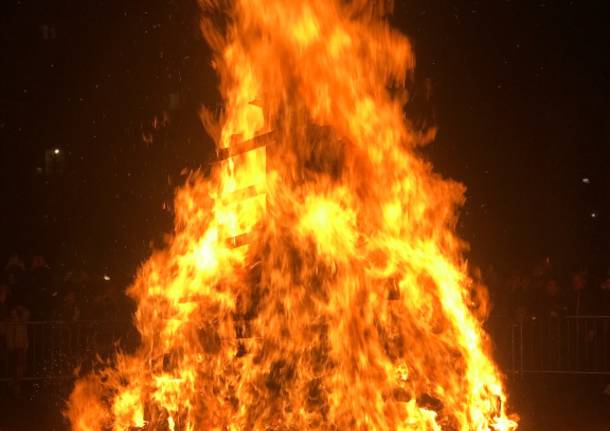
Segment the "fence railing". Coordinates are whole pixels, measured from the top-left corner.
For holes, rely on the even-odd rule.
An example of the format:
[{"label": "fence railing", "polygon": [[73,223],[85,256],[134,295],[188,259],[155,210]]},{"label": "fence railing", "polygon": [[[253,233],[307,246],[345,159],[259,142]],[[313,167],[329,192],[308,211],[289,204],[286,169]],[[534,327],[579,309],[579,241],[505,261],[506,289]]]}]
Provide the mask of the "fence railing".
[{"label": "fence railing", "polygon": [[509,367],[511,372],[522,376],[528,373],[584,374],[603,375],[610,375],[610,316],[565,316],[543,318],[531,317],[511,326],[510,335],[510,354]]},{"label": "fence railing", "polygon": [[[37,380],[66,378],[72,376],[75,368],[89,366],[98,358],[107,358],[119,347],[127,349],[136,344],[138,335],[128,321],[91,321],[70,322],[60,321],[32,321],[25,323],[0,323],[0,381],[11,381],[17,377],[23,380]],[[589,374],[610,375],[610,316],[568,316],[553,318],[531,317],[515,324],[507,320],[498,320],[490,323],[489,328],[496,341],[496,355],[501,367],[511,374],[522,376],[529,373]]]},{"label": "fence railing", "polygon": [[76,367],[89,366],[98,358],[108,357],[120,344],[125,348],[137,337],[129,322],[119,321],[100,321],[89,320],[72,322],[60,321],[31,321],[23,323],[0,322],[0,381],[56,379],[70,377]]}]

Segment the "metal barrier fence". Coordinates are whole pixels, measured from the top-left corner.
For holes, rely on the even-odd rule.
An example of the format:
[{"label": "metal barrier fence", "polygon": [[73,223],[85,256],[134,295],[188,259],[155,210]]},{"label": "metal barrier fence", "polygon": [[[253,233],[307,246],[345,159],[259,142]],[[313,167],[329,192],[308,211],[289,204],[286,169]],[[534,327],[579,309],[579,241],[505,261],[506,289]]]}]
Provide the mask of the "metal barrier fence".
[{"label": "metal barrier fence", "polygon": [[120,345],[123,349],[130,345],[137,336],[129,322],[117,321],[90,321],[69,322],[61,321],[32,321],[24,323],[14,323],[10,322],[0,323],[0,381],[11,381],[18,377],[21,380],[32,380],[55,379],[71,377],[75,368],[89,366],[98,358],[106,358]]},{"label": "metal barrier fence", "polygon": [[[19,324],[0,322],[0,382],[12,381],[17,375],[23,380],[59,379],[71,377],[75,368],[90,366],[98,358],[108,358],[118,347],[128,350],[136,344],[138,334],[128,321],[80,321],[74,322],[52,321],[33,321]],[[521,376],[531,373],[587,374],[610,375],[610,316],[569,316],[558,318],[528,318],[519,323],[512,323],[507,320],[497,320],[488,325],[496,341],[497,358],[501,367],[510,373]]]},{"label": "metal barrier fence", "polygon": [[512,325],[510,337],[510,372],[522,376],[528,373],[583,374],[600,375],[610,375],[610,316],[567,316],[563,317],[538,318],[533,317]]}]

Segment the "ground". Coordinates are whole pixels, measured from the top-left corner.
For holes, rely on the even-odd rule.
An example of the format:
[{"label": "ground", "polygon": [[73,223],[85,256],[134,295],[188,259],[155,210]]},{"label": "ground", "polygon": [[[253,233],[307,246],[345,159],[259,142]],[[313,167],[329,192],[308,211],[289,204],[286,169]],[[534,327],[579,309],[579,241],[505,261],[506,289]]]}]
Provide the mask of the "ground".
[{"label": "ground", "polygon": [[610,396],[603,393],[604,388],[610,381],[610,376],[526,376],[521,380],[511,380],[510,389],[512,404],[521,417],[521,425],[518,431],[610,431]]}]

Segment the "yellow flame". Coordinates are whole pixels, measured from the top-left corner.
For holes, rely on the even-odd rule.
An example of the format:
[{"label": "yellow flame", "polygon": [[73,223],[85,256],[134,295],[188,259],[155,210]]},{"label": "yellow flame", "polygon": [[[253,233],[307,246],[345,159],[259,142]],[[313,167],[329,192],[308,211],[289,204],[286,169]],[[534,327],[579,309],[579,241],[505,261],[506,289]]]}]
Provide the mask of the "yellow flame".
[{"label": "yellow flame", "polygon": [[[138,303],[135,321],[143,342],[133,355],[118,355],[114,365],[78,381],[68,403],[67,415],[74,431],[131,430],[373,430],[514,430],[518,424],[506,414],[506,397],[501,376],[488,353],[488,341],[469,299],[477,287],[468,275],[463,244],[455,235],[456,210],[463,201],[463,186],[439,177],[414,149],[433,138],[434,131],[415,131],[403,115],[405,77],[412,73],[415,62],[408,40],[386,24],[387,2],[323,0],[200,0],[204,9],[203,32],[215,53],[214,65],[220,75],[225,108],[217,125],[209,114],[203,115],[222,157],[208,179],[193,175],[176,196],[176,229],[167,249],[154,253],[142,267],[129,293]],[[229,18],[222,32],[211,17],[218,10]]]}]

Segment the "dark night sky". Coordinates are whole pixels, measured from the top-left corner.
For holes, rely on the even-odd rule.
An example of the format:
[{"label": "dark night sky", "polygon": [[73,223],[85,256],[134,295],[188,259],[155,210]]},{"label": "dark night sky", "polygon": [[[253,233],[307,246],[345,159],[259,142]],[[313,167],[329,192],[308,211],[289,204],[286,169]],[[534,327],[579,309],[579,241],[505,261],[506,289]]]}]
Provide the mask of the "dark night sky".
[{"label": "dark night sky", "polygon": [[[173,188],[182,181],[181,170],[205,166],[213,148],[198,122],[200,105],[217,105],[216,82],[209,65],[209,53],[199,35],[196,0],[153,2],[141,0],[119,1],[4,0],[1,7],[3,56],[0,103],[2,230],[1,259],[14,249],[27,254],[42,252],[53,265],[84,259],[93,270],[112,270],[130,273],[149,251],[149,241],[159,242],[163,232],[171,230],[171,212],[163,207],[172,201]],[[610,34],[605,10],[588,2],[399,0],[391,21],[411,37],[418,58],[413,105],[432,115],[439,130],[438,140],[423,151],[439,171],[468,185],[467,200],[460,229],[472,246],[472,259],[483,266],[491,263],[505,268],[534,262],[548,255],[569,266],[582,263],[610,267],[610,155]],[[62,174],[45,175],[45,150],[59,148],[64,165]],[[171,121],[168,127],[152,130],[153,118],[162,118],[164,110]],[[426,103],[421,96],[427,80],[432,84],[432,98]],[[172,106],[172,94],[179,94],[179,106]],[[154,140],[148,145],[142,137],[151,132]]]}]

